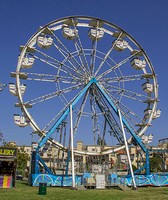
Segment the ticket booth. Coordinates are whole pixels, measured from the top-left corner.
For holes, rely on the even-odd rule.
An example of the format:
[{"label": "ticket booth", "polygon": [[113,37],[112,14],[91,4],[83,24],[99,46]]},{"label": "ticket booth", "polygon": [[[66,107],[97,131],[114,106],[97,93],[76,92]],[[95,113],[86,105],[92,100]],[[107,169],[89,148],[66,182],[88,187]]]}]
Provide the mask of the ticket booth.
[{"label": "ticket booth", "polygon": [[10,188],[15,187],[16,173],[16,155],[17,149],[15,148],[4,147],[0,147],[0,188]]}]

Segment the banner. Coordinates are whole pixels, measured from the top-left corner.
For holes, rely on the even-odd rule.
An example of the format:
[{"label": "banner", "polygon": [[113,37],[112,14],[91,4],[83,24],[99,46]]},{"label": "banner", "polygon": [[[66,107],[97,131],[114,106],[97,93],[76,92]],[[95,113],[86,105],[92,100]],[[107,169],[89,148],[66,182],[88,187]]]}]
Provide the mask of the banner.
[{"label": "banner", "polygon": [[3,157],[12,156],[16,156],[16,153],[17,149],[16,148],[4,147],[0,147],[0,157],[1,157],[5,156]]}]

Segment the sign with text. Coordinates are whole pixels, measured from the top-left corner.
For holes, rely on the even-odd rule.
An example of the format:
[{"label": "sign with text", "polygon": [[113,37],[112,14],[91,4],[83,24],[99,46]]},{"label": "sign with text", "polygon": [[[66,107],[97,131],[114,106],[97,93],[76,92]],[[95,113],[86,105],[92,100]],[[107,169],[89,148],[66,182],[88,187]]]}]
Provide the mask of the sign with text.
[{"label": "sign with text", "polygon": [[0,147],[0,157],[6,156],[4,157],[9,156],[16,156],[16,153],[17,149],[15,148],[4,147]]},{"label": "sign with text", "polygon": [[105,189],[105,183],[106,185],[105,179],[105,175],[103,174],[97,174],[96,177],[96,189]]}]

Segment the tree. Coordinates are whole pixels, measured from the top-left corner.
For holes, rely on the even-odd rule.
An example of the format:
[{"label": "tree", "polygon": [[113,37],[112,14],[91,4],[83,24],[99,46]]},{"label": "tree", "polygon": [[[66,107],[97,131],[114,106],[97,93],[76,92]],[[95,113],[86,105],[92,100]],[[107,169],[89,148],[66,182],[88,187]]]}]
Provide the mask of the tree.
[{"label": "tree", "polygon": [[19,174],[20,172],[23,176],[25,170],[27,167],[27,161],[30,159],[28,154],[24,151],[24,147],[20,147],[22,148],[18,149],[17,154],[17,168]]},{"label": "tree", "polygon": [[97,141],[97,145],[106,146],[107,145],[105,139],[101,139],[101,137],[98,137]]},{"label": "tree", "polygon": [[157,172],[161,171],[162,167],[162,158],[157,156],[158,155],[154,155],[151,159],[150,157],[150,168],[151,172]]}]

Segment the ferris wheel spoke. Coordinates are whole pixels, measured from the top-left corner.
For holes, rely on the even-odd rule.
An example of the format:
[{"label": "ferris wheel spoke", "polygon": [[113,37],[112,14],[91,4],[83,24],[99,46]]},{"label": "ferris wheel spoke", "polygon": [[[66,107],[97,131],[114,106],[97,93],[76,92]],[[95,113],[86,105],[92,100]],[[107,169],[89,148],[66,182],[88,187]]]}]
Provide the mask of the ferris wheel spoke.
[{"label": "ferris wheel spoke", "polygon": [[96,56],[97,51],[98,39],[98,33],[97,35],[99,25],[99,21],[95,22],[97,23],[96,28],[96,35],[94,36],[96,36],[94,41],[92,41],[92,48],[91,57],[90,64],[91,70],[91,74],[92,76],[95,70],[95,66]]},{"label": "ferris wheel spoke", "polygon": [[104,72],[97,77],[97,80],[101,79],[104,75],[105,76],[114,70],[115,70],[127,62],[134,56],[137,54],[139,54],[137,53],[141,51],[138,51],[133,54],[129,56],[120,62],[113,66],[109,69]]},{"label": "ferris wheel spoke", "polygon": [[44,82],[42,81],[47,82],[55,82],[55,76],[50,74],[45,74],[31,73],[26,73],[27,77],[27,80],[33,81],[31,80],[36,81],[41,81]]},{"label": "ferris wheel spoke", "polygon": [[[106,61],[113,50],[115,45],[115,43],[113,43],[112,46],[108,51],[104,57],[102,61],[98,67],[97,71],[95,72],[95,76],[96,76]],[[119,40],[123,32],[121,32],[116,40],[117,42]]]},{"label": "ferris wheel spoke", "polygon": [[82,84],[79,84],[69,87],[63,89],[58,91],[54,92],[41,96],[38,97],[34,99],[30,100],[24,103],[27,104],[33,105],[38,103],[43,102],[52,98],[59,96],[59,95],[71,92],[74,90],[78,89],[84,84],[80,83]]},{"label": "ferris wheel spoke", "polygon": [[109,93],[107,94],[112,98],[115,103],[117,107],[119,106],[121,110],[121,111],[123,114],[125,116],[131,120],[132,122],[133,120],[136,125],[138,123],[134,120],[133,119],[131,116],[134,116],[135,117],[142,122],[144,122],[144,120],[131,109],[122,102],[120,101],[115,97]]},{"label": "ferris wheel spoke", "polygon": [[[122,97],[126,97],[132,99],[130,100],[140,101],[138,102],[142,102],[144,101],[139,99],[135,97],[134,98],[135,94],[131,96],[126,94],[125,95],[125,90],[122,89],[114,92],[115,93],[120,96]],[[113,91],[112,89],[112,91],[108,89],[108,92],[113,92]]]},{"label": "ferris wheel spoke", "polygon": [[94,138],[94,142],[96,145],[96,137],[98,134],[98,138],[100,138],[99,122],[98,121],[97,104],[96,101],[94,97],[95,94],[91,93],[93,94],[90,94],[90,103],[91,115],[92,123]]},{"label": "ferris wheel spoke", "polygon": [[60,67],[64,65],[62,63],[58,66],[57,67],[57,63],[46,60],[43,59],[37,56],[34,56],[34,59],[35,57],[38,61],[39,60],[44,63],[50,66],[51,66],[57,70],[58,70],[66,74],[69,72],[65,69],[65,70]]},{"label": "ferris wheel spoke", "polygon": [[61,116],[66,109],[67,109],[68,105],[67,106],[63,108],[60,112],[56,113],[58,114],[54,116],[47,124],[42,130],[44,132],[46,132],[49,127]]},{"label": "ferris wheel spoke", "polygon": [[66,106],[62,108],[57,114],[57,115],[54,116],[47,124],[42,130],[45,131],[48,129],[48,126],[49,128],[52,123],[53,125],[55,121],[59,119],[58,118],[66,111],[64,110],[68,110],[67,109],[77,97],[78,96],[80,92],[74,96],[68,103],[69,104],[65,105]]},{"label": "ferris wheel spoke", "polygon": [[[102,52],[97,49],[96,52],[99,54],[95,56],[97,57],[101,60],[102,60],[103,63],[104,58],[106,55],[106,54]],[[112,57],[108,56],[108,60],[112,62],[113,64],[117,64]],[[108,63],[107,59],[105,62],[108,64]],[[98,57],[98,55],[99,55],[99,56]],[[110,64],[109,63],[109,65],[110,65]]]},{"label": "ferris wheel spoke", "polygon": [[119,100],[113,96],[113,98],[112,96],[113,100],[117,102],[116,105],[117,103],[118,107],[120,107],[122,114],[126,119],[128,123],[132,128],[136,133],[135,127],[138,123],[139,125],[139,122],[143,124],[145,124],[145,123],[144,119],[143,119],[131,109],[122,102],[121,101],[117,101]]},{"label": "ferris wheel spoke", "polygon": [[[46,58],[46,60],[39,57],[40,56],[35,56],[33,57],[48,65],[53,67],[59,71],[66,73],[68,73],[73,76],[73,74],[67,69],[69,69],[74,72],[76,73],[76,71],[67,65],[62,61],[63,62],[56,60],[56,59],[52,57],[47,54],[42,53],[44,52],[39,51],[37,51],[41,53],[40,54],[48,58]],[[51,60],[51,61],[49,60],[50,58]]]},{"label": "ferris wheel spoke", "polygon": [[[46,60],[41,58],[37,56],[34,56],[34,58],[35,58],[46,64],[55,68],[59,71],[66,73],[68,73],[72,76],[75,76],[76,74],[80,76],[82,75],[77,72],[79,71],[77,71],[73,68],[65,64],[65,60],[61,62],[62,61],[59,61],[52,57],[47,54],[42,53],[44,52],[39,51],[37,51],[41,53],[40,54],[46,57],[47,57]],[[50,58],[53,61],[49,61]],[[71,71],[73,72],[70,72]]]},{"label": "ferris wheel spoke", "polygon": [[[133,129],[136,134],[138,134],[138,133],[135,128],[136,124],[138,124],[137,121],[133,119],[133,117],[128,114],[124,112],[122,112],[122,114],[131,128]],[[142,122],[142,121],[141,120],[141,122]],[[127,128],[127,127],[126,126],[126,128]]]},{"label": "ferris wheel spoke", "polygon": [[62,92],[60,96],[59,94],[59,97],[64,105],[65,105],[69,102],[68,101],[63,93]]},{"label": "ferris wheel spoke", "polygon": [[70,76],[73,82],[73,80],[81,80],[81,76],[80,79],[77,75],[76,77],[74,72],[76,71],[73,72],[73,73],[68,70],[70,68],[67,66],[63,67],[65,66],[63,64],[61,69],[61,65],[58,69],[58,67],[55,67],[55,65],[49,61],[45,62],[47,61],[40,59],[41,61],[57,69],[57,74],[56,76],[55,74],[56,79],[56,81],[58,76],[59,79],[60,75],[57,75],[60,74],[60,72],[64,73],[67,75],[63,77],[66,77],[68,80]]},{"label": "ferris wheel spoke", "polygon": [[74,126],[74,134],[76,134],[80,121],[84,110],[87,99],[89,94],[89,90],[87,90],[87,92],[85,94],[82,102],[79,110],[77,114],[77,116]]},{"label": "ferris wheel spoke", "polygon": [[85,74],[85,76],[89,76],[90,74],[87,63],[86,64],[86,60],[84,54],[84,50],[81,50],[81,49],[77,41],[77,40],[74,39],[74,45],[76,49],[76,52],[74,52],[75,55],[76,53],[79,58],[81,64],[80,67],[84,72]]},{"label": "ferris wheel spoke", "polygon": [[38,49],[36,49],[36,52],[40,54],[38,55],[42,55],[45,59],[39,59],[41,58],[35,55],[33,56],[36,58],[42,61],[48,61],[50,58],[57,66],[58,64],[58,67],[63,65],[63,63],[55,58],[54,58],[50,55],[47,54],[43,52]]},{"label": "ferris wheel spoke", "polygon": [[[150,97],[148,96],[146,96],[142,94],[129,90],[122,88],[107,84],[105,84],[106,90],[111,93],[114,93],[112,92],[119,94],[117,95],[122,95],[124,96],[132,99],[135,100],[142,102]],[[142,99],[138,99],[138,97],[140,98]]]},{"label": "ferris wheel spoke", "polygon": [[96,41],[94,42],[93,40],[92,45],[92,49],[90,62],[91,74],[92,75],[93,75],[95,68],[96,55],[97,43],[97,38],[96,36]]},{"label": "ferris wheel spoke", "polygon": [[25,73],[27,76],[27,80],[32,81],[50,82],[55,82],[53,83],[60,81],[63,83],[76,84],[80,82],[81,80],[82,79],[73,78],[68,76],[54,75],[50,74],[46,74],[30,73]]},{"label": "ferris wheel spoke", "polygon": [[[134,113],[131,113],[133,115],[130,115],[130,111],[128,113],[126,112],[122,112],[122,114],[125,118],[127,121],[127,122],[132,129],[133,129],[136,134],[138,134],[138,130],[135,129],[136,125],[139,124],[139,121],[143,124],[145,124],[145,123],[144,119],[142,119]],[[136,117],[137,120],[133,119]]]},{"label": "ferris wheel spoke", "polygon": [[74,84],[81,82],[81,79],[77,78],[78,77],[73,78],[72,76],[64,76],[60,75],[56,77],[57,79],[63,83],[67,83]]},{"label": "ferris wheel spoke", "polygon": [[64,58],[63,63],[64,63],[68,62],[72,67],[74,69],[72,70],[79,74],[82,75],[81,71],[78,69],[80,69],[85,72],[84,70],[79,63],[75,58],[73,54],[69,52],[68,51],[67,55],[64,54],[62,49],[55,44],[54,45],[58,51],[62,54]]},{"label": "ferris wheel spoke", "polygon": [[87,69],[87,73],[89,74],[89,70],[88,61],[87,61],[85,53],[83,47],[79,34],[77,31],[77,28],[75,24],[75,22],[72,18],[72,22],[75,30],[77,34],[77,38],[75,39],[76,43],[77,45],[78,43],[78,49],[80,50],[80,54],[82,59],[83,67]]},{"label": "ferris wheel spoke", "polygon": [[122,82],[134,81],[138,81],[143,79],[143,75],[145,74],[139,74],[137,75],[128,75],[130,76],[126,75],[128,76],[121,75],[123,76],[110,77],[106,78],[103,78],[99,81],[102,83],[117,83],[121,82],[124,83]]},{"label": "ferris wheel spoke", "polygon": [[112,45],[112,46],[108,52],[103,59],[103,60],[99,66],[98,67],[98,68],[95,73],[95,77],[97,75],[103,65],[106,61],[112,51],[114,47],[114,45]]},{"label": "ferris wheel spoke", "polygon": [[[55,38],[60,46],[56,45],[56,44],[54,45],[58,51],[62,54],[65,59],[64,61],[66,61],[70,62],[71,65],[74,69],[75,70],[79,73],[79,71],[81,75],[82,74],[81,71],[82,71],[86,72],[85,71],[81,66],[79,62],[77,60],[68,49],[58,37],[53,33],[54,38]],[[74,61],[73,62],[72,64],[70,60]],[[64,50],[62,49],[63,47],[64,49]],[[67,55],[64,54],[66,53]]]}]

